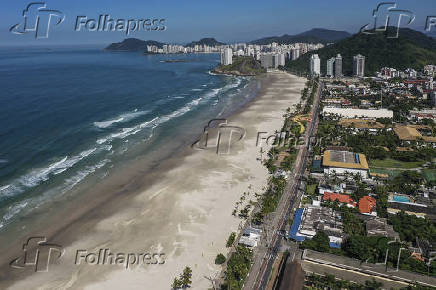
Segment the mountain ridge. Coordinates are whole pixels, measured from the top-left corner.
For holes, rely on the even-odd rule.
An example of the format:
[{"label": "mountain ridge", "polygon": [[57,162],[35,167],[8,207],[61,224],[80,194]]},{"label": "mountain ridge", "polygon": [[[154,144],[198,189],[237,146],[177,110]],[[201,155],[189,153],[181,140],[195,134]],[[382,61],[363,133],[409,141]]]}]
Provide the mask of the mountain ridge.
[{"label": "mountain ridge", "polygon": [[269,44],[273,42],[280,44],[290,44],[299,42],[318,43],[322,43],[324,44],[338,41],[350,36],[352,35],[345,31],[341,31],[317,28],[312,29],[298,34],[292,35],[285,34],[281,36],[273,36],[261,38],[250,42],[250,44],[255,44],[262,45]]},{"label": "mountain ridge", "polygon": [[213,46],[220,45],[224,45],[226,44],[218,41],[214,38],[203,38],[198,41],[193,41],[184,46],[189,47],[193,47],[196,45],[202,45]]},{"label": "mountain ridge", "polygon": [[[328,43],[337,41],[349,36],[351,36],[351,34],[345,31],[340,31],[317,28],[313,28],[313,29],[294,35],[285,34],[281,36],[272,36],[259,39],[249,42],[251,44],[268,44],[274,42],[281,44],[289,44],[298,42],[321,43]],[[127,38],[120,42],[111,43],[104,49],[111,51],[140,51],[146,50],[147,45],[154,45],[161,48],[167,43],[151,40],[143,40],[135,38]],[[215,38],[209,37],[207,38],[203,38],[198,41],[193,41],[185,45],[187,47],[192,47],[196,45],[206,45],[210,46],[221,45],[225,45],[225,43],[217,41]]]}]

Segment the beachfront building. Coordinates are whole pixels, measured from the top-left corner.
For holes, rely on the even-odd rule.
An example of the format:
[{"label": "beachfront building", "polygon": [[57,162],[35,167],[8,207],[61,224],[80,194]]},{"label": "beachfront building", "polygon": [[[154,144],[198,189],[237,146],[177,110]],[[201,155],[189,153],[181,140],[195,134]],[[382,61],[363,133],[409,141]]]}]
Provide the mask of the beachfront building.
[{"label": "beachfront building", "polygon": [[291,59],[294,60],[298,59],[300,55],[300,49],[296,48],[293,48],[291,51]]},{"label": "beachfront building", "polygon": [[320,59],[318,55],[319,54],[313,54],[310,59],[310,71],[311,75],[320,75]]},{"label": "beachfront building", "polygon": [[348,108],[328,107],[324,107],[322,112],[323,116],[337,116],[341,118],[360,118],[367,119],[388,118],[393,118],[393,111],[385,109],[362,109]]},{"label": "beachfront building", "polygon": [[232,59],[233,53],[231,48],[224,48],[221,53],[221,64],[224,65],[231,65],[232,63]]},{"label": "beachfront building", "polygon": [[312,239],[318,231],[324,231],[329,237],[329,241],[330,247],[336,248],[340,248],[344,236],[343,229],[343,225],[340,213],[331,208],[311,205],[306,208],[300,208],[296,210],[291,228],[289,234],[290,238],[297,241],[303,241],[306,239]]},{"label": "beachfront building", "polygon": [[247,227],[249,228],[245,229],[243,234],[240,239],[238,243],[249,247],[256,247],[260,241],[262,230],[251,227]]},{"label": "beachfront building", "polygon": [[267,54],[262,54],[260,58],[262,68],[277,68],[280,66],[284,66],[285,64],[285,54],[283,53],[265,53]]},{"label": "beachfront building", "polygon": [[337,78],[341,78],[343,76],[342,71],[342,56],[339,54],[338,53],[335,59],[335,77]]},{"label": "beachfront building", "polygon": [[283,53],[278,53],[277,56],[277,66],[285,66],[285,54]]},{"label": "beachfront building", "polygon": [[262,54],[260,58],[261,63],[261,67],[264,68],[272,68],[273,66],[273,58],[272,54]]},{"label": "beachfront building", "polygon": [[326,75],[328,77],[334,77],[334,68],[335,58],[331,58],[327,60]]},{"label": "beachfront building", "polygon": [[353,75],[356,77],[364,77],[365,63],[365,57],[359,54],[353,57]]},{"label": "beachfront building", "polygon": [[334,174],[343,175],[344,173],[359,174],[364,178],[367,178],[368,176],[369,167],[365,155],[363,154],[346,151],[330,150],[324,151],[322,164],[324,168],[324,174]]}]

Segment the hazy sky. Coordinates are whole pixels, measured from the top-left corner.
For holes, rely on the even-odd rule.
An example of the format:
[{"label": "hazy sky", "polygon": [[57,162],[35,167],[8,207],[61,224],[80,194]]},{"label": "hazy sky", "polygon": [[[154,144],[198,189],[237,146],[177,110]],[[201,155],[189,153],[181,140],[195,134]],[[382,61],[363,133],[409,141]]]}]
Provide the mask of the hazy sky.
[{"label": "hazy sky", "polygon": [[[88,1],[80,0],[58,0],[46,1],[47,8],[62,11],[65,16],[64,22],[57,26],[51,25],[48,39],[35,39],[35,34],[31,32],[20,35],[10,33],[8,29],[15,24],[23,22],[22,12],[29,2],[18,0],[3,0],[0,12],[0,45],[25,45],[104,44],[121,41],[128,36],[121,32],[98,32],[74,31],[77,16],[85,16],[89,19],[98,19],[100,14],[108,14],[114,19],[141,19],[152,18],[165,19],[166,31],[144,31],[131,33],[128,37],[134,37],[146,40],[150,39],[172,43],[185,43],[205,37],[214,37],[220,41],[227,42],[248,41],[268,36],[299,33],[314,28],[324,28],[338,30],[345,30],[352,33],[356,32],[365,24],[372,21],[372,11],[382,1],[363,0],[359,1],[351,0],[316,0],[298,1],[266,0],[262,1],[252,0],[224,0],[214,1],[204,0],[200,1],[188,0],[127,0],[123,1],[109,0]],[[423,30],[427,15],[436,15],[436,0],[401,0],[395,1],[398,9],[410,10],[417,16],[411,27],[416,29]]]}]

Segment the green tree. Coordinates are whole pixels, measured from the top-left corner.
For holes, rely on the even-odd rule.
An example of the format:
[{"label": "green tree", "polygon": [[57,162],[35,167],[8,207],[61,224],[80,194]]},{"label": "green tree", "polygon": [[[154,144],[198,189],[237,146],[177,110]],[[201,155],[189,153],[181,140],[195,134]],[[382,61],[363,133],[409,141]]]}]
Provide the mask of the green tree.
[{"label": "green tree", "polygon": [[234,232],[232,232],[227,240],[226,245],[226,247],[232,247],[233,243],[234,243],[236,237],[236,233]]},{"label": "green tree", "polygon": [[312,239],[306,239],[301,245],[302,248],[306,248],[322,252],[328,252],[330,248],[329,239],[328,235],[324,232],[322,231],[318,231]]},{"label": "green tree", "polygon": [[191,278],[192,276],[192,272],[191,268],[187,266],[183,271],[182,275],[181,275],[180,279],[182,283],[182,287],[185,288],[189,288],[191,286],[192,282]]},{"label": "green tree", "polygon": [[174,278],[173,283],[171,287],[174,289],[178,289],[182,288],[182,284],[183,285],[181,280],[177,278]]},{"label": "green tree", "polygon": [[383,283],[379,282],[377,282],[373,277],[371,281],[365,281],[365,289],[370,290],[377,290],[382,289]]},{"label": "green tree", "polygon": [[220,253],[216,256],[215,263],[215,264],[220,265],[224,263],[225,263],[226,259],[224,255],[221,253]]}]

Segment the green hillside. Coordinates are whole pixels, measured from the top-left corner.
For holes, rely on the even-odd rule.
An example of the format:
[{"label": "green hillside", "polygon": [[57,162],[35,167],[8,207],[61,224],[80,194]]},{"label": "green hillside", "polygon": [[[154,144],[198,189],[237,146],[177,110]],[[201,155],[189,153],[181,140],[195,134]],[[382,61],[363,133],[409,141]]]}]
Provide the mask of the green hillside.
[{"label": "green hillside", "polygon": [[224,45],[224,43],[218,41],[214,38],[203,38],[198,41],[194,41],[186,45],[188,47],[195,47],[193,46],[198,45],[202,46],[204,45],[211,46],[215,46]]},{"label": "green hillside", "polygon": [[339,31],[317,28],[315,28],[308,31],[295,35],[290,35],[286,34],[282,36],[274,36],[262,38],[249,43],[254,44],[263,45],[270,44],[273,42],[280,44],[289,44],[302,42],[309,43],[329,43],[336,42],[352,35],[345,31]]},{"label": "green hillside", "polygon": [[399,31],[399,38],[387,38],[384,33],[379,33],[372,35],[359,33],[316,51],[311,52],[304,55],[297,60],[288,62],[286,65],[289,70],[300,73],[308,73],[309,69],[309,60],[311,54],[317,53],[321,59],[321,73],[325,75],[327,59],[335,56],[340,53],[343,59],[343,73],[346,75],[352,75],[353,56],[359,54],[366,56],[365,75],[373,75],[374,72],[385,66],[397,68],[402,70],[408,68],[420,69],[427,64],[436,64],[436,40],[427,36],[420,32],[410,29],[404,28]]},{"label": "green hillside", "polygon": [[233,57],[233,63],[230,65],[218,65],[213,72],[222,74],[245,75],[255,75],[260,74],[266,72],[266,69],[262,68],[260,62],[256,60],[252,57],[246,56]]}]

